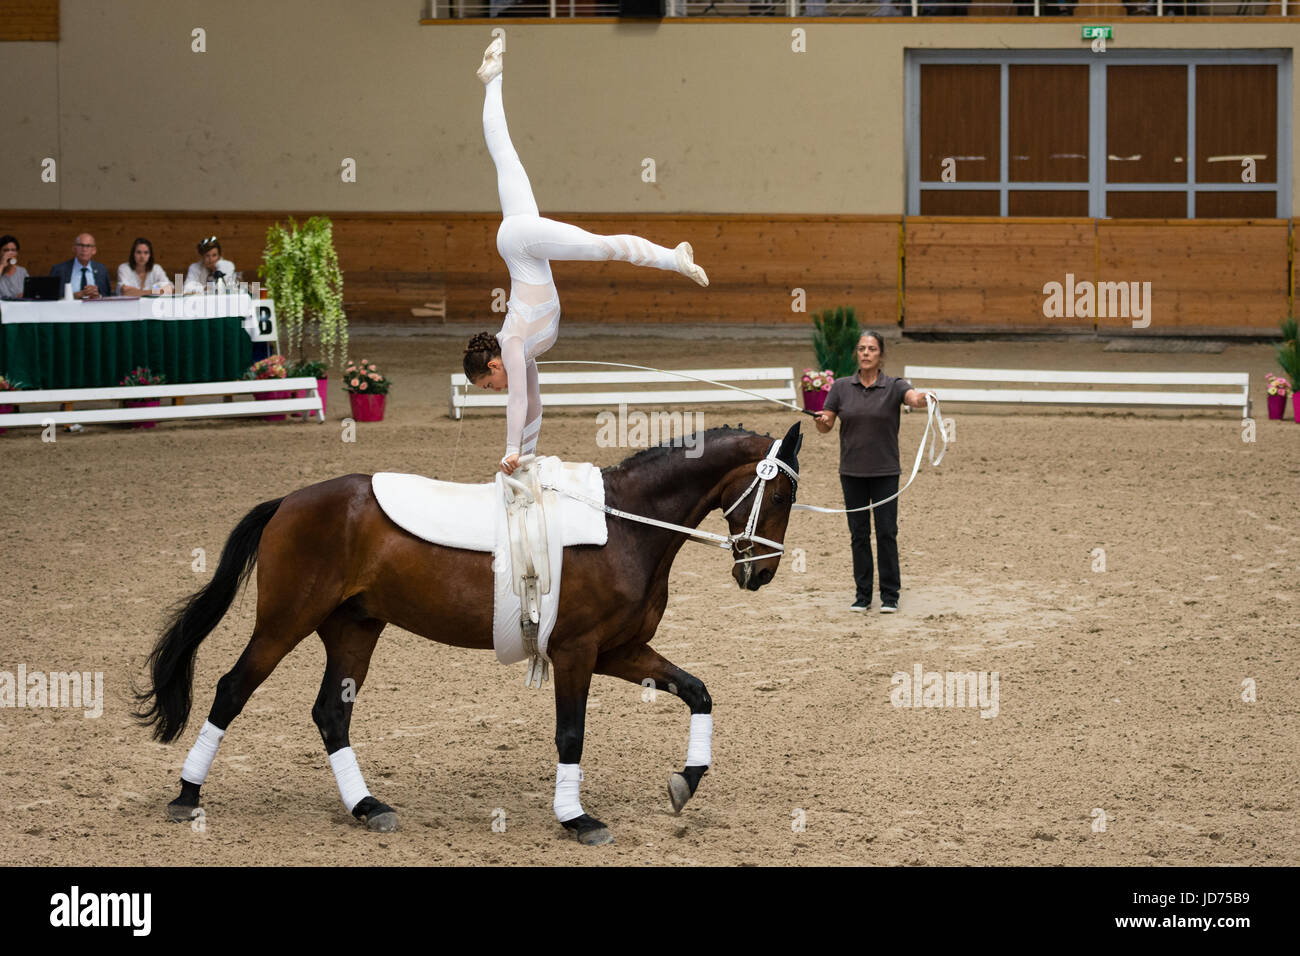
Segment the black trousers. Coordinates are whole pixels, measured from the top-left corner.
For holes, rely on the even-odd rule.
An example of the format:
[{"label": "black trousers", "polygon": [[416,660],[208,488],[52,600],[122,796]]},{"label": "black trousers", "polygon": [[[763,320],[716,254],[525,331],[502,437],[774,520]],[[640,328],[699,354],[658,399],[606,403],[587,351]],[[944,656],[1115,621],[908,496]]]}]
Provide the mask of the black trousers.
[{"label": "black trousers", "polygon": [[[880,570],[880,596],[883,604],[897,605],[901,586],[897,541],[897,498],[875,509],[848,514],[857,602],[867,604],[872,601],[874,571],[870,539],[871,516],[875,516],[877,548]],[[899,487],[899,476],[859,477],[840,475],[846,509],[862,507],[895,494]]]}]

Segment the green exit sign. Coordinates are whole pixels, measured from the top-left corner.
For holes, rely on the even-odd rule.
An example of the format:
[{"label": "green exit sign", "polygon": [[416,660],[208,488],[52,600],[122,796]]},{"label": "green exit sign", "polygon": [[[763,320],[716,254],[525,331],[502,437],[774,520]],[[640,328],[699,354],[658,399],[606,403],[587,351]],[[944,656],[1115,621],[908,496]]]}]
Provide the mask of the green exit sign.
[{"label": "green exit sign", "polygon": [[1097,25],[1093,26],[1082,26],[1082,39],[1088,39],[1103,38],[1112,39],[1112,27],[1108,25]]}]

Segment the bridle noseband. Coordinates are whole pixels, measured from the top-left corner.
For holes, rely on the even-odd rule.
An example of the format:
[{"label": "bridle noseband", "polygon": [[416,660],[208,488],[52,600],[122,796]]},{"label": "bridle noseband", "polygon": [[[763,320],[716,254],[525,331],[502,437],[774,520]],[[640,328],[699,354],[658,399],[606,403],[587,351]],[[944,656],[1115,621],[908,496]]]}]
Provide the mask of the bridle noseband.
[{"label": "bridle noseband", "polygon": [[[743,531],[739,534],[729,536],[730,545],[746,557],[734,558],[735,565],[784,554],[784,544],[755,535],[766,484],[778,476],[783,470],[789,477],[792,484],[792,505],[797,491],[798,473],[777,457],[782,440],[776,439],[764,458],[757,463],[755,477],[745,491],[723,513],[724,519],[757,488],[757,493]],[[766,554],[753,555],[755,542],[774,549]],[[740,542],[745,542],[744,547],[740,546]]]}]

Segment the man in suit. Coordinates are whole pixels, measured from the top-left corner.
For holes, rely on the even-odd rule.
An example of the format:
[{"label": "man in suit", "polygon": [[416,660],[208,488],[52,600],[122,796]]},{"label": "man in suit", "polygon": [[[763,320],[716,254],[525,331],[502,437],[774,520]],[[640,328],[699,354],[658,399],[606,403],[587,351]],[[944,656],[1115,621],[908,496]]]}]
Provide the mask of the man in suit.
[{"label": "man in suit", "polygon": [[71,283],[74,297],[78,299],[96,298],[111,296],[111,287],[107,267],[93,259],[97,249],[94,237],[87,233],[82,233],[75,238],[75,257],[54,266],[50,271],[50,275],[59,277],[63,284]]}]

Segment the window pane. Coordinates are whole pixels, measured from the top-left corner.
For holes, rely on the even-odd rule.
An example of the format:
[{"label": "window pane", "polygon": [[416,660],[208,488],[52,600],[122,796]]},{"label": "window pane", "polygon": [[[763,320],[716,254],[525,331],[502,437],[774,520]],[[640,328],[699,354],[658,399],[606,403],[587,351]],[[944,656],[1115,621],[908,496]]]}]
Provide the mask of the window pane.
[{"label": "window pane", "polygon": [[941,182],[944,158],[955,158],[955,174],[959,182],[1000,182],[1000,67],[996,65],[922,65],[921,67],[920,162],[920,180]]},{"label": "window pane", "polygon": [[1197,182],[1242,182],[1244,156],[1256,159],[1255,182],[1277,182],[1276,144],[1277,140],[1276,67],[1272,65],[1233,65],[1229,66],[1197,66],[1196,71],[1196,172]]},{"label": "window pane", "polygon": [[1009,69],[1009,180],[1015,182],[1088,182],[1088,130],[1088,67],[1084,65],[1012,65]]},{"label": "window pane", "polygon": [[1108,66],[1106,72],[1107,94],[1107,176],[1109,182],[1139,183],[1144,182],[1170,183],[1187,181],[1187,66]]},{"label": "window pane", "polygon": [[1187,195],[1185,191],[1163,192],[1108,192],[1106,202],[1108,218],[1140,218],[1183,219],[1187,218]]},{"label": "window pane", "polygon": [[952,216],[1000,216],[1000,193],[996,190],[921,190],[921,215]]},{"label": "window pane", "polygon": [[1196,196],[1196,217],[1201,218],[1287,218],[1278,215],[1277,204],[1277,195],[1274,191],[1262,192],[1198,192]]},{"label": "window pane", "polygon": [[1081,217],[1088,217],[1088,191],[1041,190],[1011,190],[1008,194],[1008,216]]}]

